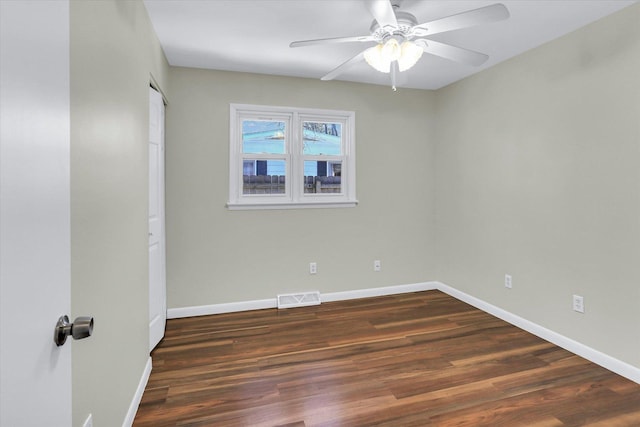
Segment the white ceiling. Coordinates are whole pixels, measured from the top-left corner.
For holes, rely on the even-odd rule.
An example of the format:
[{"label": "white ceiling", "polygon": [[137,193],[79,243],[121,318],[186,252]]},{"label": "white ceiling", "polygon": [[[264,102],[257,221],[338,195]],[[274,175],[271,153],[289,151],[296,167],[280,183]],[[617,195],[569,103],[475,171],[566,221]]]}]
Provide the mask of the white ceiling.
[{"label": "white ceiling", "polygon": [[[322,38],[367,35],[373,19],[363,0],[144,0],[155,30],[169,62],[172,66],[179,66],[313,78],[318,79],[371,44],[352,43],[290,48],[291,41]],[[436,35],[432,39],[488,54],[491,58],[480,67],[473,67],[425,54],[416,66],[401,74],[398,87],[429,89],[438,89],[577,29],[636,2],[617,0],[507,0],[501,2],[509,9],[511,16],[508,20]],[[421,23],[495,3],[497,1],[469,0],[403,0],[400,9],[414,14]],[[377,72],[362,61],[349,69],[336,80],[389,85],[389,75]]]}]

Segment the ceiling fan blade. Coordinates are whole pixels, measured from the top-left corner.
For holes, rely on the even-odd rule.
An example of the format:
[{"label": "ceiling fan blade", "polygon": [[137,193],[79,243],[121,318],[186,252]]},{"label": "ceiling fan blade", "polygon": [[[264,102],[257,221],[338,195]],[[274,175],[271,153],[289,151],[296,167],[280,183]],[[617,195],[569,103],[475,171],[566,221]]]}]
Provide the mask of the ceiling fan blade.
[{"label": "ceiling fan blade", "polygon": [[370,34],[366,36],[340,37],[335,38],[315,39],[311,40],[295,41],[289,44],[291,48],[323,44],[331,44],[349,42],[363,42],[376,41]]},{"label": "ceiling fan blade", "polygon": [[429,22],[417,25],[413,29],[418,37],[422,37],[430,35],[455,30],[506,19],[510,16],[508,9],[502,3],[497,3],[488,6],[464,12]]},{"label": "ceiling fan blade", "polygon": [[356,63],[364,59],[364,51],[362,51],[339,66],[334,69],[330,72],[320,79],[324,81],[332,80],[340,74],[347,68]]},{"label": "ceiling fan blade", "polygon": [[392,6],[389,0],[368,0],[367,4],[370,12],[381,28],[390,27],[394,28],[394,29],[398,27],[397,19]]},{"label": "ceiling fan blade", "polygon": [[474,66],[479,66],[488,60],[489,56],[485,54],[478,52],[435,41],[431,40],[419,39],[414,42],[423,48],[424,52],[458,62]]}]

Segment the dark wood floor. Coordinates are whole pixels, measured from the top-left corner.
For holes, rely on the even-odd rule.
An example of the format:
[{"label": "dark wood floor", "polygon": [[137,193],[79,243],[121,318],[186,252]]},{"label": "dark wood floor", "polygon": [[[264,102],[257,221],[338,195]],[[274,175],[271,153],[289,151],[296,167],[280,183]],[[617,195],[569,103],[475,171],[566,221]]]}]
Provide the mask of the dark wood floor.
[{"label": "dark wood floor", "polygon": [[173,320],[168,321],[166,336],[153,355],[153,370],[133,426],[367,426],[371,425],[412,426],[640,426],[640,385],[630,381],[438,291],[415,293],[323,304],[319,306],[282,310],[273,309]]}]

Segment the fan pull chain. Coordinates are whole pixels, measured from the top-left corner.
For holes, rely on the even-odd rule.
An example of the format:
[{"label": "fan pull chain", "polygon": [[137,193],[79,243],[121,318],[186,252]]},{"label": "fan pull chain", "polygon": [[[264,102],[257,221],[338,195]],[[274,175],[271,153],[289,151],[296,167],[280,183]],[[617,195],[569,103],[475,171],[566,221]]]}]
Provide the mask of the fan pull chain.
[{"label": "fan pull chain", "polygon": [[391,83],[393,92],[397,91],[396,85],[397,73],[399,72],[399,68],[398,61],[393,61],[391,64]]}]

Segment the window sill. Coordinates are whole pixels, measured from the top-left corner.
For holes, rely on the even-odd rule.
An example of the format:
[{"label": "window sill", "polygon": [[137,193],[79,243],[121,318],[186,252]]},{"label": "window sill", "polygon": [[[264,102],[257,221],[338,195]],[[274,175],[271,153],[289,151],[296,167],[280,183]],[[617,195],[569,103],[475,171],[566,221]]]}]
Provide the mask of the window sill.
[{"label": "window sill", "polygon": [[229,210],[274,210],[279,209],[283,210],[288,209],[311,209],[334,208],[352,208],[357,206],[358,202],[359,201],[355,200],[351,201],[338,202],[334,201],[328,202],[303,202],[295,203],[291,202],[277,203],[227,203],[226,206]]}]

